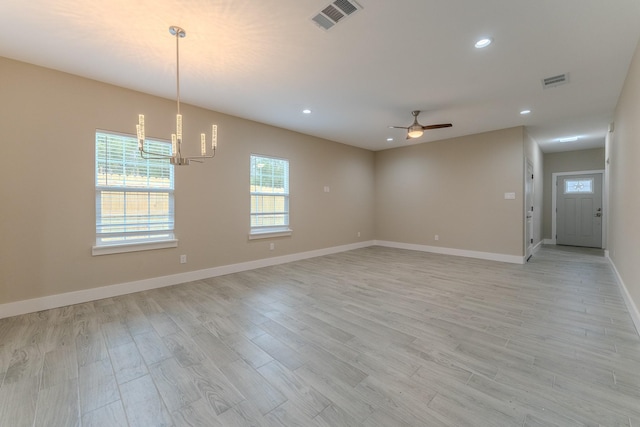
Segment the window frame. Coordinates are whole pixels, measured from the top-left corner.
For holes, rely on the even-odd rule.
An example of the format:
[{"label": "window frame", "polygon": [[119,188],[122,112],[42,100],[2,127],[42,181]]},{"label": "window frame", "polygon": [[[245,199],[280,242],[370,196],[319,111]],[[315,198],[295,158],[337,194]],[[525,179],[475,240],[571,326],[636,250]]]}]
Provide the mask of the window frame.
[{"label": "window frame", "polygon": [[[158,163],[154,166],[168,167],[169,177],[169,187],[142,185],[110,185],[104,185],[100,183],[99,171],[101,159],[98,147],[100,137],[107,138],[111,136],[127,139],[126,143],[130,143],[135,149],[135,154],[133,149],[127,147],[127,154],[140,156],[137,147],[137,139],[135,135],[118,132],[96,129],[94,144],[94,161],[95,211],[95,243],[92,249],[92,255],[101,255],[177,247],[178,241],[175,236],[175,165]],[[127,193],[147,193],[147,197],[151,198],[153,194],[167,194],[167,228],[156,230],[109,232],[102,230],[106,225],[103,221],[101,206],[102,198],[104,192],[122,193],[122,197],[126,199]],[[146,168],[153,167],[156,161],[164,161],[168,163],[170,159],[146,159]],[[154,138],[148,138],[148,140],[157,143],[167,144],[169,153],[172,142]],[[126,167],[126,163],[117,163],[117,167]],[[105,240],[111,237],[116,240],[110,241]],[[145,159],[140,159],[140,163],[145,163]],[[152,221],[148,220],[147,225],[151,225]],[[147,173],[141,176],[150,177]],[[150,212],[148,218],[152,217]]]},{"label": "window frame", "polygon": [[[289,159],[264,154],[250,153],[249,196],[250,207],[249,218],[249,240],[276,237],[290,236],[293,230],[291,229],[290,182],[290,163]],[[284,193],[279,193],[260,191],[252,191],[252,181],[255,175],[254,170],[254,158],[267,159],[286,162],[286,172],[284,176]],[[253,207],[253,200],[254,196],[275,196],[283,196],[285,209],[284,211],[259,212],[254,212]],[[271,215],[282,215],[286,218],[286,223],[281,225],[253,226],[253,219],[255,215]]]}]

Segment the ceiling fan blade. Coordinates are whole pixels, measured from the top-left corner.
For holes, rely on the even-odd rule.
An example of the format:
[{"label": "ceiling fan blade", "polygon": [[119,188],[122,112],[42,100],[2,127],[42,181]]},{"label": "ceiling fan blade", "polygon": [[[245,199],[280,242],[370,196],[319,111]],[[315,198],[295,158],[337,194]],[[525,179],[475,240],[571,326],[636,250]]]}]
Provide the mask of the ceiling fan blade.
[{"label": "ceiling fan blade", "polygon": [[[411,111],[414,118],[414,121],[412,125],[408,127],[398,126],[388,126],[388,128],[397,129],[402,129],[407,130],[407,134],[406,139],[414,139],[418,138],[422,135],[422,131],[436,129],[452,127],[452,124],[450,123],[437,124],[424,126],[419,123],[417,119],[420,112],[419,110]],[[408,135],[411,133],[415,134],[420,132],[420,136],[413,137],[413,138]]]},{"label": "ceiling fan blade", "polygon": [[432,125],[422,126],[423,130],[437,129],[441,128],[445,128],[452,127],[452,124],[450,123],[448,124],[438,124]]}]

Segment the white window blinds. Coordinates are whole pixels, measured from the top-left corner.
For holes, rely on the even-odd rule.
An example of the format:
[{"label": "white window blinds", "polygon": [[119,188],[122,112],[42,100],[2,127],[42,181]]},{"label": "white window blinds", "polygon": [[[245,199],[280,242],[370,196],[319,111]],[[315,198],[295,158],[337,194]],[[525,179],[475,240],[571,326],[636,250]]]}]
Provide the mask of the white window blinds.
[{"label": "white window blinds", "polygon": [[[136,137],[127,135],[101,131],[97,131],[95,144],[96,210],[96,246],[101,246],[169,240],[174,239],[174,166],[166,159],[142,159],[138,150]],[[151,151],[171,154],[171,143],[147,139]]]}]

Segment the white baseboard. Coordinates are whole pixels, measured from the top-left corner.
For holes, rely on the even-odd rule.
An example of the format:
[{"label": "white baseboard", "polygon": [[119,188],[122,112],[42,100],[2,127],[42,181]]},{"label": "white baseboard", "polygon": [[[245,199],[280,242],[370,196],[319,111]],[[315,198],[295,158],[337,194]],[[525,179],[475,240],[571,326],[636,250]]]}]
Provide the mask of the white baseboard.
[{"label": "white baseboard", "polygon": [[[76,304],[148,290],[240,272],[312,258],[376,245],[388,247],[480,259],[519,264],[524,264],[526,260],[523,256],[519,256],[432,246],[375,240],[293,254],[222,266],[165,276],[77,291],[9,303],[0,305],[0,319],[28,313]],[[636,319],[640,319],[636,308],[635,325],[640,325]],[[534,247],[534,252],[540,248],[542,241]]]},{"label": "white baseboard", "polygon": [[541,240],[541,241],[536,244],[533,248],[532,250],[532,254],[534,254],[541,248],[544,243],[545,242]]},{"label": "white baseboard", "polygon": [[551,245],[555,245],[556,243],[556,239],[544,239],[543,242],[545,244]]},{"label": "white baseboard", "polygon": [[638,308],[634,302],[626,286],[613,261],[609,256],[609,251],[605,250],[605,255],[608,260],[614,271],[619,285],[621,290],[622,295],[635,327],[637,333],[640,337],[640,312]]},{"label": "white baseboard", "polygon": [[0,319],[28,313],[71,305],[153,289],[214,277],[306,259],[367,247],[375,245],[375,241],[368,241],[299,253],[223,266],[159,277],[77,291],[8,303],[0,305]]},{"label": "white baseboard", "polygon": [[523,256],[510,255],[504,254],[484,252],[457,249],[451,248],[412,244],[387,241],[380,241],[376,240],[374,245],[403,249],[434,253],[448,255],[458,256],[488,260],[510,263],[520,264],[524,264],[526,260]]}]

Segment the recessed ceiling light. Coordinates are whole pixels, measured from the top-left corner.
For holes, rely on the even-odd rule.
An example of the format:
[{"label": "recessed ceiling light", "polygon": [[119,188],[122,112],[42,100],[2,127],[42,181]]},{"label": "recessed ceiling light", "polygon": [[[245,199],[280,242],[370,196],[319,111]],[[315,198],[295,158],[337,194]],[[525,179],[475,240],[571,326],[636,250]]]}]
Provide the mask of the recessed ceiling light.
[{"label": "recessed ceiling light", "polygon": [[488,46],[492,43],[492,39],[490,38],[484,38],[479,40],[475,43],[475,47],[479,49],[484,48]]},{"label": "recessed ceiling light", "polygon": [[311,114],[311,110],[309,109],[305,109],[301,111],[303,112],[301,113],[306,114]]},{"label": "recessed ceiling light", "polygon": [[567,142],[574,142],[578,140],[580,138],[577,136],[572,136],[574,137],[559,138],[558,141],[562,143]]},{"label": "recessed ceiling light", "polygon": [[390,137],[386,139],[388,143],[389,142],[392,142],[394,139]]},{"label": "recessed ceiling light", "polygon": [[531,110],[523,110],[519,113],[522,115],[527,115],[531,113]]}]

